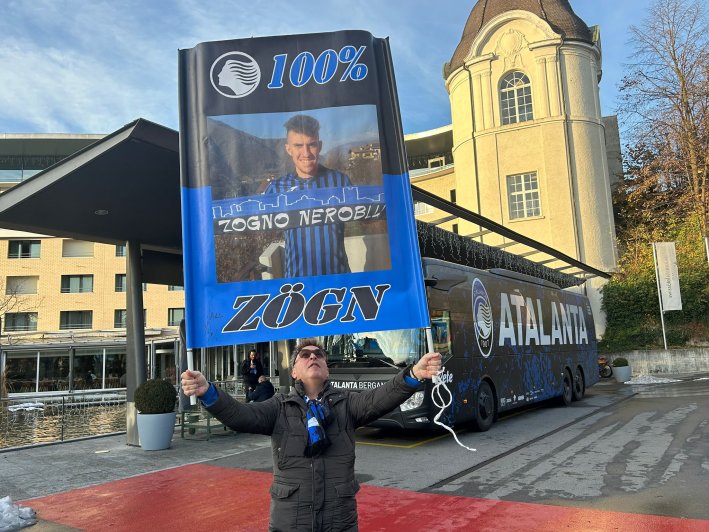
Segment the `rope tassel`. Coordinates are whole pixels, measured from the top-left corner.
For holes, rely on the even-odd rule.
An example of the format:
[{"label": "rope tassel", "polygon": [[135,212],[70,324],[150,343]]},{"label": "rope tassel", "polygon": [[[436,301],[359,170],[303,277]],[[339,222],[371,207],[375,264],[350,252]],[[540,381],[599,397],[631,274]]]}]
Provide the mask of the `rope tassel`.
[{"label": "rope tassel", "polygon": [[[445,370],[445,367],[441,367],[440,371],[432,378],[434,385],[431,394],[434,405],[440,409],[438,413],[434,418],[434,424],[442,427],[452,434],[456,442],[462,447],[470,451],[476,452],[476,449],[467,446],[460,442],[454,430],[439,420],[445,409],[449,407],[452,403],[452,394],[441,377]],[[448,395],[448,399],[446,401],[441,391],[442,387]]]}]

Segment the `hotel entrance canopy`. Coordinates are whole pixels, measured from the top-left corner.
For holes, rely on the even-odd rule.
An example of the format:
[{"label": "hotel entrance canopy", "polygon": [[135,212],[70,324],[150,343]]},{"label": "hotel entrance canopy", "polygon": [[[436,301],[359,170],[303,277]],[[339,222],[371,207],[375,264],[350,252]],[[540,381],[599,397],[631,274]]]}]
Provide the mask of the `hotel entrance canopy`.
[{"label": "hotel entrance canopy", "polygon": [[124,244],[128,241],[139,242],[141,251],[143,282],[182,285],[179,159],[178,132],[143,119],[138,119],[59,162],[0,195],[0,227],[41,234],[111,244]]}]

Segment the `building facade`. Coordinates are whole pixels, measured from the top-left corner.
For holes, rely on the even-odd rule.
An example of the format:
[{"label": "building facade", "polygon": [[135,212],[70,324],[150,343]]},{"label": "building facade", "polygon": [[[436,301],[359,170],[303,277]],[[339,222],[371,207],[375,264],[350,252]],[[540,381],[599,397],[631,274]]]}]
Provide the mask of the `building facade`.
[{"label": "building facade", "polygon": [[[426,178],[412,170],[412,182],[434,193],[603,271],[613,271],[617,264],[611,185],[621,171],[617,124],[614,117],[602,118],[598,87],[601,77],[601,47],[599,27],[590,28],[576,16],[567,0],[481,0],[476,3],[465,26],[461,41],[444,69],[445,85],[450,97],[452,121],[451,155],[454,164],[447,173],[431,168]],[[589,280],[584,288],[593,306],[597,333],[603,335],[606,319],[601,309],[600,280]],[[468,222],[452,223],[450,228],[465,235],[475,235],[480,228]],[[492,234],[475,237],[492,246],[507,245],[502,236]],[[434,152],[432,161],[441,157]]]}]

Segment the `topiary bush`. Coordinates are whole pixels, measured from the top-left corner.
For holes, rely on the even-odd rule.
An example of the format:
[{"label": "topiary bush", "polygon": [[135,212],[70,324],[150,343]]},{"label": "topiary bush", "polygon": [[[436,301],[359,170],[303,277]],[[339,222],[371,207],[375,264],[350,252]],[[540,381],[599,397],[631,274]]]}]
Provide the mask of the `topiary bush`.
[{"label": "topiary bush", "polygon": [[151,379],[141,384],[136,390],[134,396],[135,406],[139,413],[144,414],[156,414],[169,413],[175,410],[176,404],[177,392],[173,384],[166,380],[162,379]]},{"label": "topiary bush", "polygon": [[617,357],[613,359],[612,364],[613,367],[627,367],[629,364],[627,359],[623,357]]}]

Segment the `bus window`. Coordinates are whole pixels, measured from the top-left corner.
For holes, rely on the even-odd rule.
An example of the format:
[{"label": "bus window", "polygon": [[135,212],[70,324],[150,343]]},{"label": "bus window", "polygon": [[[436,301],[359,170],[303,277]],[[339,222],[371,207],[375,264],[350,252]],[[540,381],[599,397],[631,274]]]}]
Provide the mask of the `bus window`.
[{"label": "bus window", "polygon": [[425,337],[421,329],[404,329],[398,330],[361,333],[325,337],[320,339],[328,352],[328,366],[332,368],[375,368],[392,367],[401,368],[417,361],[425,352]]},{"label": "bus window", "polygon": [[431,310],[431,327],[434,346],[434,351],[441,353],[444,357],[450,354],[451,350],[450,323],[450,315],[449,311],[441,311]]}]

